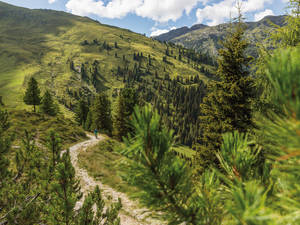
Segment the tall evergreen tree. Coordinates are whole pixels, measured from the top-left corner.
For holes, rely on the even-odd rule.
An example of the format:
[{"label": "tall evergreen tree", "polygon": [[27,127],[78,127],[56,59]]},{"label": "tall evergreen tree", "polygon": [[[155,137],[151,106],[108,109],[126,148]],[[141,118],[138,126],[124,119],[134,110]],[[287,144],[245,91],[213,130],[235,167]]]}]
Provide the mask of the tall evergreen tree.
[{"label": "tall evergreen tree", "polygon": [[46,114],[51,116],[55,116],[57,113],[57,107],[54,102],[51,94],[47,89],[46,92],[45,92],[43,97],[42,98],[41,104],[40,108],[42,112]]},{"label": "tall evergreen tree", "polygon": [[114,120],[114,125],[115,133],[117,137],[121,142],[123,136],[124,138],[127,134],[127,133],[131,131],[129,123],[129,119],[132,113],[133,113],[134,107],[137,103],[137,94],[135,90],[131,88],[124,88],[120,93],[117,104],[117,111]]},{"label": "tall evergreen tree", "polygon": [[41,104],[40,89],[39,89],[37,81],[36,82],[35,78],[31,77],[28,83],[28,86],[26,90],[25,95],[23,99],[25,103],[25,104],[29,105],[33,105],[34,108],[34,112],[36,112],[36,106]]},{"label": "tall evergreen tree", "polygon": [[224,41],[221,42],[223,48],[219,50],[218,67],[217,75],[219,80],[213,81],[208,85],[208,94],[203,100],[201,107],[202,116],[200,116],[200,125],[202,132],[200,139],[200,145],[197,150],[196,163],[206,166],[212,162],[216,162],[215,152],[220,148],[222,140],[222,134],[236,130],[240,132],[246,132],[253,127],[251,102],[254,97],[253,79],[249,75],[249,63],[251,58],[245,55],[245,50],[248,45],[248,43],[244,36],[245,29],[245,25],[242,21],[242,17],[240,13],[235,26],[231,27]]},{"label": "tall evergreen tree", "polygon": [[111,135],[112,129],[112,124],[111,107],[111,103],[107,95],[103,93],[97,95],[94,101],[94,103],[92,108],[93,114],[92,112],[93,118],[93,127],[98,129],[98,130],[108,134],[109,135]]},{"label": "tall evergreen tree", "polygon": [[87,102],[83,99],[80,99],[77,105],[76,104],[75,113],[75,117],[76,121],[80,124],[79,125],[85,126],[85,125],[89,111],[89,107]]}]

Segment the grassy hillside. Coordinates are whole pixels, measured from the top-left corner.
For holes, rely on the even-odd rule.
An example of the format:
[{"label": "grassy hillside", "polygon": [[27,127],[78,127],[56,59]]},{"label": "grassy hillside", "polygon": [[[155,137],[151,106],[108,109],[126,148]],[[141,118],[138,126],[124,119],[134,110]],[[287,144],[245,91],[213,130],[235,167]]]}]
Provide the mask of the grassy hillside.
[{"label": "grassy hillside", "polygon": [[49,134],[51,130],[54,130],[60,137],[63,148],[67,148],[77,142],[87,139],[85,131],[74,122],[72,120],[68,119],[61,115],[54,117],[49,116],[42,114],[30,112],[23,110],[10,110],[9,113],[9,117],[10,127],[7,132],[14,135],[15,145],[20,145],[23,137],[24,139],[25,129],[36,138],[40,144],[45,144],[47,140]]},{"label": "grassy hillside", "polygon": [[[226,32],[229,28],[229,24],[222,24],[215,26],[207,26],[199,24],[189,28],[180,28],[161,35],[155,38],[161,41],[169,41],[174,43],[183,45],[185,47],[194,49],[199,52],[208,53],[214,56],[217,54],[217,51],[220,47],[219,40],[222,40],[225,36]],[[257,22],[246,22],[247,28],[245,34],[251,44],[248,49],[248,53],[249,53],[255,56],[256,55],[255,46],[258,43],[262,43],[268,36],[270,31],[274,28],[271,23],[275,24],[279,26],[284,26],[284,16],[268,16]]]},{"label": "grassy hillside", "polygon": [[[0,96],[3,96],[3,100],[9,107],[18,108],[26,108],[22,101],[25,86],[29,77],[34,76],[41,85],[42,93],[47,87],[54,94],[61,105],[63,110],[67,108],[72,108],[79,96],[83,95],[90,96],[97,92],[106,91],[111,95],[126,84],[135,68],[139,68],[139,82],[145,84],[168,76],[172,78],[178,75],[185,77],[199,76],[203,80],[208,79],[194,67],[193,62],[184,57],[179,62],[178,57],[179,48],[172,46],[167,46],[157,41],[124,29],[105,25],[91,19],[72,15],[67,13],[48,10],[32,10],[13,6],[0,2]],[[166,62],[162,60],[168,47],[170,52]],[[134,53],[144,54],[137,60],[133,60]]]}]

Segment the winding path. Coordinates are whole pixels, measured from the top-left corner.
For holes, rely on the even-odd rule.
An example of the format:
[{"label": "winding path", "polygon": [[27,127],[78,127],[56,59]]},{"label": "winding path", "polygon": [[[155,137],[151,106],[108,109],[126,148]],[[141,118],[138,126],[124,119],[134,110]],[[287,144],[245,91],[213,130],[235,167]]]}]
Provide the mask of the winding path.
[{"label": "winding path", "polygon": [[[78,143],[70,148],[70,154],[72,163],[75,169],[76,175],[79,180],[80,178],[81,189],[85,197],[88,192],[93,190],[98,185],[103,195],[106,199],[111,195],[112,200],[117,201],[119,197],[122,202],[123,207],[119,214],[120,219],[121,221],[121,225],[159,225],[164,224],[163,222],[147,217],[148,214],[144,212],[147,211],[145,208],[138,208],[138,204],[127,197],[126,194],[119,192],[104,184],[99,181],[95,181],[91,176],[89,176],[87,171],[79,167],[78,162],[78,155],[81,151],[85,151],[89,147],[95,145],[99,142],[103,141],[106,138],[100,135],[97,140],[93,135],[87,135],[90,139],[86,141]],[[84,200],[84,196],[76,205],[77,209],[81,207]]]}]

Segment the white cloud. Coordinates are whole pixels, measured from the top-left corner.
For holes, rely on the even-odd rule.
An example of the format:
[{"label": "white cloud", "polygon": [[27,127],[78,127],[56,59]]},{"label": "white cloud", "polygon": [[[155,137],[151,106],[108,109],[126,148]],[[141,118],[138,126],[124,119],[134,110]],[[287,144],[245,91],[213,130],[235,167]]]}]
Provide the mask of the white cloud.
[{"label": "white cloud", "polygon": [[48,0],[48,3],[51,4],[55,3],[57,0]]},{"label": "white cloud", "polygon": [[262,19],[266,16],[270,15],[274,15],[273,11],[269,9],[266,9],[266,10],[255,14],[254,16],[254,20],[257,21],[261,20]]},{"label": "white cloud", "polygon": [[105,5],[103,1],[101,0],[97,1],[93,0],[69,0],[66,5],[67,10],[77,15],[86,16],[90,14],[94,14],[99,16],[113,19],[114,18],[121,18],[125,16],[129,13],[130,13],[134,12],[137,7],[141,5],[141,0],[113,0],[109,2]]},{"label": "white cloud", "polygon": [[164,33],[166,33],[172,30],[177,29],[175,26],[173,27],[172,27],[169,29],[159,29],[155,27],[154,27],[150,30],[152,31],[150,35],[152,37],[160,35]]},{"label": "white cloud", "polygon": [[175,21],[181,17],[183,13],[189,14],[193,8],[197,5],[198,1],[204,4],[209,0],[146,0],[109,0],[108,3],[104,3],[104,0],[68,0],[66,6],[67,10],[75,14],[85,16],[90,14],[94,14],[101,17],[110,18],[121,18],[125,16],[129,13],[134,13],[139,16],[146,18],[149,18],[155,21],[161,22],[167,22],[170,20]]},{"label": "white cloud", "polygon": [[[237,0],[224,0],[220,2],[212,4],[213,5],[206,5],[204,8],[200,9],[200,8],[196,10],[197,23],[203,23],[203,21],[207,21],[207,24],[211,26],[219,24],[225,22],[226,19],[229,19],[230,15],[233,17],[237,16],[236,1]],[[259,10],[263,10],[265,6],[265,4],[274,2],[272,1],[274,0],[243,0],[245,1],[241,1],[242,7],[242,13],[244,13],[255,12]]]},{"label": "white cloud", "polygon": [[199,1],[204,2],[201,0],[149,0],[143,0],[143,4],[142,4],[136,9],[136,13],[138,16],[150,18],[153,20],[161,22],[167,22],[170,20],[175,21],[181,17],[184,12],[188,15],[192,9],[196,6]]}]

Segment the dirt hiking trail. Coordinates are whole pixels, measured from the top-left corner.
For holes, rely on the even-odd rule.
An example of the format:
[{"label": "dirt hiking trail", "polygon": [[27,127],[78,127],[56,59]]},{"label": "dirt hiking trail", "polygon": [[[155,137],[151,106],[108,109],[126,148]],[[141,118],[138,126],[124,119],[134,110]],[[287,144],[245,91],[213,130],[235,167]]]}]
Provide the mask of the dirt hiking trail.
[{"label": "dirt hiking trail", "polygon": [[[145,213],[146,209],[138,207],[138,203],[129,199],[126,194],[119,192],[97,180],[97,181],[92,177],[88,175],[88,172],[84,169],[79,167],[78,160],[78,155],[81,151],[85,151],[89,147],[93,146],[105,139],[105,137],[99,134],[97,139],[93,136],[88,134],[89,140],[84,141],[74,145],[75,146],[70,147],[70,152],[71,160],[76,172],[76,176],[80,181],[81,186],[81,190],[85,196],[88,192],[93,190],[98,185],[105,200],[110,196],[113,202],[117,201],[119,197],[122,202],[122,208],[119,215],[121,221],[121,225],[157,225],[166,224],[161,221],[156,220],[151,218],[146,217],[150,214]],[[76,204],[76,209],[82,206],[84,200],[84,196],[83,198]]]}]

